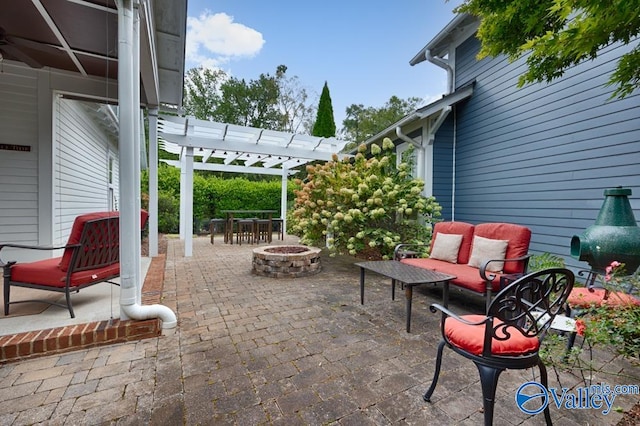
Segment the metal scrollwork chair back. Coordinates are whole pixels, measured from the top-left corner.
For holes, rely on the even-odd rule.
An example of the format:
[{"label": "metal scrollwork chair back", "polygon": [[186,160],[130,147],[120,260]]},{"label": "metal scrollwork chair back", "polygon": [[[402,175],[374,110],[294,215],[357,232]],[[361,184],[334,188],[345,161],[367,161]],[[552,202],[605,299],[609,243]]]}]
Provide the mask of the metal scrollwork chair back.
[{"label": "metal scrollwork chair back", "polygon": [[[562,268],[554,268],[531,273],[513,282],[497,294],[489,306],[486,315],[457,315],[440,304],[432,304],[430,309],[434,312],[440,311],[442,315],[440,326],[442,339],[438,347],[435,372],[431,385],[424,395],[424,400],[429,402],[437,383],[441,367],[443,350],[445,346],[474,362],[479,371],[482,389],[485,425],[491,425],[493,421],[494,403],[499,374],[506,369],[528,369],[536,366],[540,369],[541,384],[547,387],[547,372],[539,356],[540,343],[556,315],[564,312],[566,302],[575,281],[574,275],[570,270]],[[552,424],[548,407],[544,411],[546,423]]]}]

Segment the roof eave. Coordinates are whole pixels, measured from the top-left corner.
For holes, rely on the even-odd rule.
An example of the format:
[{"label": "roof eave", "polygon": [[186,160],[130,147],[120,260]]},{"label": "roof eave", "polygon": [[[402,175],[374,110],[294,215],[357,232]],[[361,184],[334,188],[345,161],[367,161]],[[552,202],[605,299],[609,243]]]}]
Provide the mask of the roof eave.
[{"label": "roof eave", "polygon": [[427,52],[430,51],[433,56],[442,56],[446,55],[449,45],[459,32],[469,33],[469,25],[473,25],[472,30],[475,32],[480,21],[475,16],[464,13],[456,16],[425,46],[408,62],[413,66],[416,65],[427,60]]},{"label": "roof eave", "polygon": [[423,107],[419,108],[415,111],[371,137],[364,142],[365,145],[369,145],[391,134],[395,134],[396,128],[405,126],[411,123],[428,117],[447,107],[455,104],[471,96],[473,92],[475,84],[475,81],[458,89],[454,92],[439,99]]}]

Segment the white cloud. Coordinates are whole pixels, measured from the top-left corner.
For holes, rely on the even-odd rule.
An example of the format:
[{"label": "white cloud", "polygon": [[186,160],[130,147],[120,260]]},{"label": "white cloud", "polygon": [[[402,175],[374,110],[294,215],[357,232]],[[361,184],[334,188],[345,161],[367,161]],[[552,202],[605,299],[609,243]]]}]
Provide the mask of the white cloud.
[{"label": "white cloud", "polygon": [[234,18],[224,13],[213,13],[206,11],[198,17],[188,17],[187,22],[186,53],[187,62],[210,67],[218,67],[234,59],[246,57],[250,58],[259,53],[265,41],[261,33],[242,24],[234,22]]}]

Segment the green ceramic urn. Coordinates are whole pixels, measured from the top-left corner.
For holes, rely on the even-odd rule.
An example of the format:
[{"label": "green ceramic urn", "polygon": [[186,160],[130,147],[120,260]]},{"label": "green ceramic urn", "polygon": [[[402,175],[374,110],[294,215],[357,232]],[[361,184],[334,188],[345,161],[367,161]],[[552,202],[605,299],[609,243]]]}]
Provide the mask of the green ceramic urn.
[{"label": "green ceramic urn", "polygon": [[640,264],[640,230],[634,216],[628,197],[632,193],[631,189],[619,187],[604,190],[605,199],[596,220],[595,224],[589,227],[580,235],[574,235],[571,240],[571,255],[579,260],[588,262],[593,270],[603,272],[610,263],[615,260],[625,263],[627,273],[633,273]]}]

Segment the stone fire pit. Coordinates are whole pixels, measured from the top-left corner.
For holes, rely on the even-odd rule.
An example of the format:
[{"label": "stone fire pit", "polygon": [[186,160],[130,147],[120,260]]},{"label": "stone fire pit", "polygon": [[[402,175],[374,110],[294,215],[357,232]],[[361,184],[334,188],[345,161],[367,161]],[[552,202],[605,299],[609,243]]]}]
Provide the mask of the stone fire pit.
[{"label": "stone fire pit", "polygon": [[270,246],[257,248],[253,249],[253,253],[252,272],[258,275],[279,278],[291,278],[308,276],[320,272],[321,268],[319,248],[296,245],[292,246]]}]

